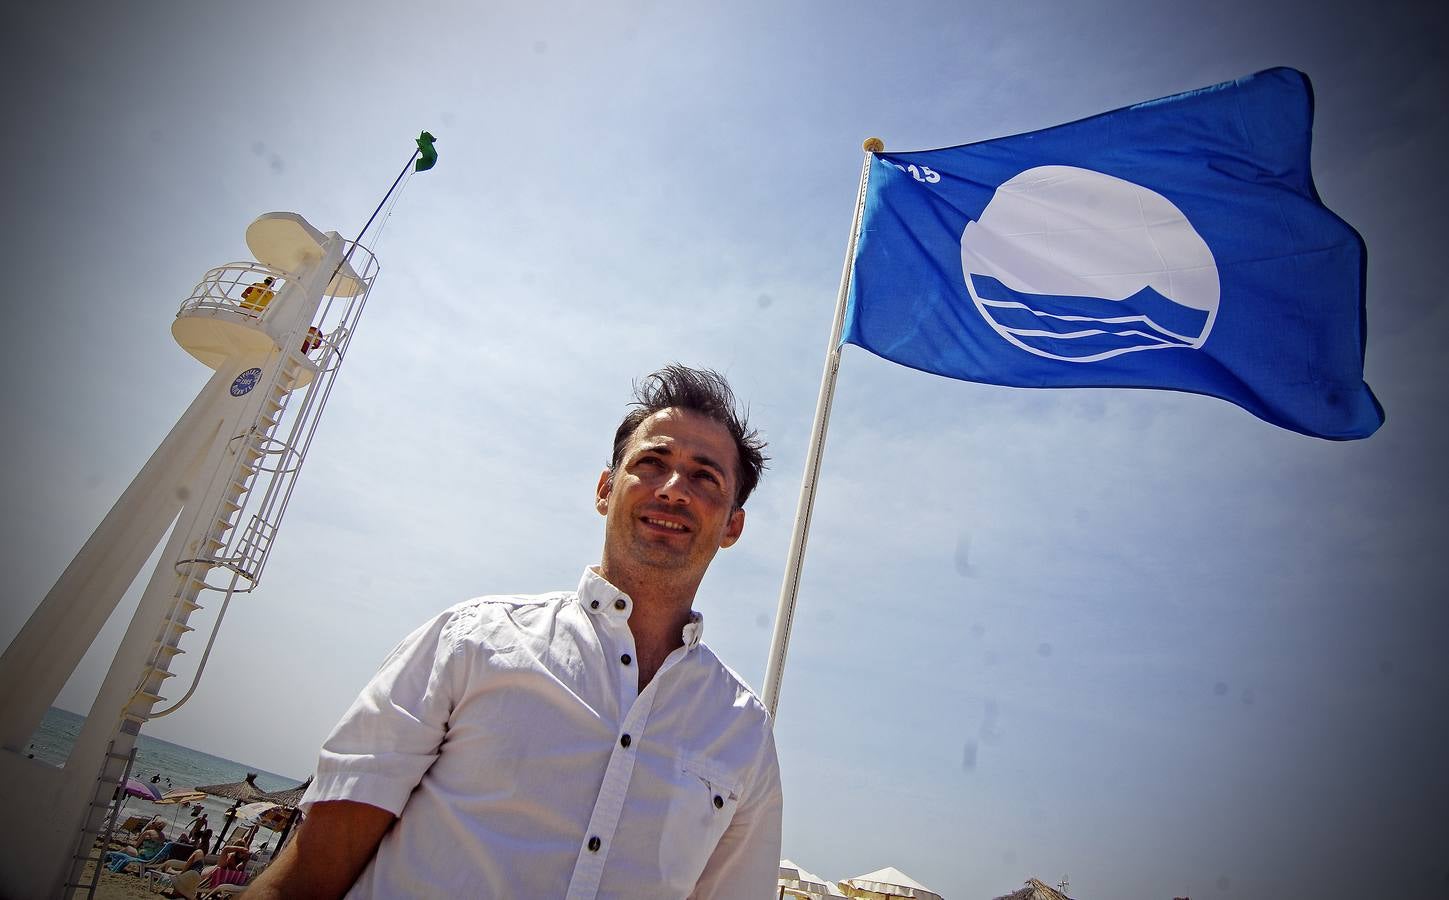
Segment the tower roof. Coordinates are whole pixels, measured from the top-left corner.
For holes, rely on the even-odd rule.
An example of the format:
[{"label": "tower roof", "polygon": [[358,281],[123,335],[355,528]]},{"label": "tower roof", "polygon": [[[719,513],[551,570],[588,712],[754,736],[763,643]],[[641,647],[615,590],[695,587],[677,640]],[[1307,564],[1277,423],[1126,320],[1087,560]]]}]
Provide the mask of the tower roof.
[{"label": "tower roof", "polygon": [[[329,237],[340,237],[334,234],[323,234],[296,212],[265,212],[249,225],[246,231],[246,242],[257,261],[284,272],[296,272],[309,262],[322,257]],[[361,279],[348,263],[344,265],[328,286],[326,293],[333,296],[348,297],[357,294],[362,288]]]}]

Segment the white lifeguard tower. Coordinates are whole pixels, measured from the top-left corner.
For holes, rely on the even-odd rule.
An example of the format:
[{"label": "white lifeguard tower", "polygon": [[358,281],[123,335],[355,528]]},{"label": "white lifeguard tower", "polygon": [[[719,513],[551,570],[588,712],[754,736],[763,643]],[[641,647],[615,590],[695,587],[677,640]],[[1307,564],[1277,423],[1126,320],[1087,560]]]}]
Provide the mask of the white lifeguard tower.
[{"label": "white lifeguard tower", "polygon": [[[170,713],[191,696],[230,600],[256,588],[306,452],[376,275],[376,261],[368,250],[332,232],[323,234],[294,212],[262,214],[246,230],[246,242],[256,261],[231,263],[208,271],[178,312],[171,331],[181,347],[215,372],[0,657],[0,793],[12,814],[0,819],[0,897],[63,898],[94,889],[94,878],[80,879],[86,862],[102,855],[96,844],[108,811],[130,767],[136,735],[147,720]],[[121,599],[174,522],[174,528],[65,765],[61,769],[24,756],[42,718]],[[212,629],[188,688],[163,697],[172,661],[200,642],[186,637],[193,612],[215,606]]]}]

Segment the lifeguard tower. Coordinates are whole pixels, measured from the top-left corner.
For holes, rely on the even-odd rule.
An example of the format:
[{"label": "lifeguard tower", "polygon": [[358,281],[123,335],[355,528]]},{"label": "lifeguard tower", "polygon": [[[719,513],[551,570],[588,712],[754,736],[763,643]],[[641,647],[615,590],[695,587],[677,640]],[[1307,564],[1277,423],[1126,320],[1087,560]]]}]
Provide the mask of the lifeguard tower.
[{"label": "lifeguard tower", "polygon": [[[145,721],[172,712],[191,697],[230,601],[256,588],[322,411],[378,270],[371,252],[333,232],[323,234],[294,212],[261,215],[246,230],[246,242],[256,261],[232,263],[211,269],[181,305],[171,329],[177,343],[214,373],[0,658],[0,790],[14,814],[0,819],[0,895],[31,898],[64,897],[93,890],[95,878],[80,878],[87,860],[97,858],[107,812],[131,765],[136,737]],[[65,765],[61,769],[26,757],[24,751],[47,710],[169,528],[169,538]],[[168,689],[173,660],[199,645],[187,620],[204,607],[215,607],[214,619],[189,685],[175,692]]]}]

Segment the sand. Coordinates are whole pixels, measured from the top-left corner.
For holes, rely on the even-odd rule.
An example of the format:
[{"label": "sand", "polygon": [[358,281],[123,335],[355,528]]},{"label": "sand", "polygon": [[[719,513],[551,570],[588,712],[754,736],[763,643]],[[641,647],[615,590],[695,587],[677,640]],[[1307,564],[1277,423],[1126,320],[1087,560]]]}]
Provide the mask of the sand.
[{"label": "sand", "polygon": [[[152,883],[144,876],[123,873],[119,874],[103,871],[94,896],[99,900],[163,900],[165,895],[149,889]],[[89,879],[93,864],[88,864],[84,871],[83,882]],[[85,897],[83,892],[76,897]]]},{"label": "sand", "polygon": [[[161,900],[162,895],[148,890],[148,880],[143,876],[124,874],[114,874],[103,870],[95,895],[98,900]],[[93,864],[89,864],[85,870],[82,881],[87,882],[91,876]]]}]

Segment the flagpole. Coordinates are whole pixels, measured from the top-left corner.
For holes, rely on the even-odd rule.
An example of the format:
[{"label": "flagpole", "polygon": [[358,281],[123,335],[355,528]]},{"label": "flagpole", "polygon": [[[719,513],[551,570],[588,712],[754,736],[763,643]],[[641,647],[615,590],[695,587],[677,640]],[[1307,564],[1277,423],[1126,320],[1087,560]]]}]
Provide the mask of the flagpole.
[{"label": "flagpole", "polygon": [[802,483],[775,623],[763,690],[765,706],[773,719],[778,707],[780,689],[795,607],[824,444],[840,361],[840,343],[855,252],[873,155],[884,150],[884,143],[878,138],[869,138],[863,144],[864,154],[858,191],[814,419]]}]

